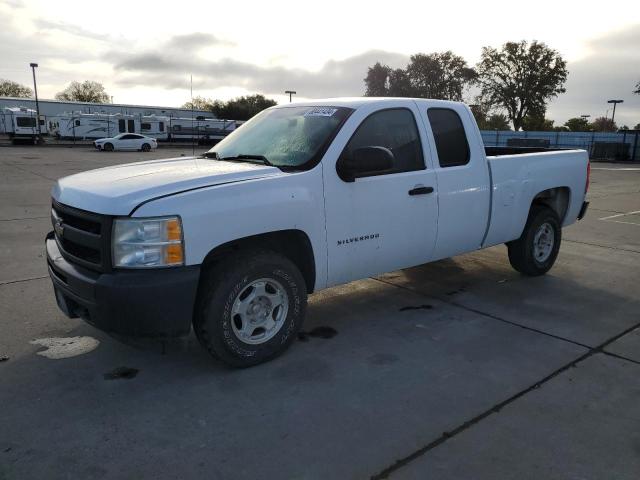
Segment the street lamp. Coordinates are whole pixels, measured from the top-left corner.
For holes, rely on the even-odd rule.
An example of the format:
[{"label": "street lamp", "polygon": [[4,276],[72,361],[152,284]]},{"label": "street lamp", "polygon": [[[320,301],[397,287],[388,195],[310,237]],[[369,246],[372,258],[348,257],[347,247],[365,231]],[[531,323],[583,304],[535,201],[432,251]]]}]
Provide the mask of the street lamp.
[{"label": "street lamp", "polygon": [[616,105],[619,103],[623,103],[623,100],[619,99],[615,100],[615,99],[611,100],[608,100],[607,103],[613,104],[612,122],[613,125],[615,118]]},{"label": "street lamp", "polygon": [[587,120],[585,119],[590,118],[591,115],[587,114],[584,114],[580,116],[582,119]]},{"label": "street lamp", "polygon": [[40,142],[41,136],[40,116],[39,109],[39,105],[36,80],[35,72],[35,68],[39,67],[38,66],[38,63],[30,63],[30,66],[32,69],[34,88],[36,107],[37,116],[36,120],[38,131],[38,138]]},{"label": "street lamp", "polygon": [[289,94],[290,100],[290,104],[292,101],[292,95],[297,94],[297,92],[296,91],[288,90],[283,93],[288,94]]}]

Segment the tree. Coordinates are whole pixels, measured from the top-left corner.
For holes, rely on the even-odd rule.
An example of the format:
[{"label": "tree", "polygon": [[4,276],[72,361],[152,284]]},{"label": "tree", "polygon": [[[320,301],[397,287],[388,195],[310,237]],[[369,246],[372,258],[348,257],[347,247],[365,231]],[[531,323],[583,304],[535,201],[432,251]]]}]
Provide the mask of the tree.
[{"label": "tree", "polygon": [[390,72],[389,79],[389,83],[388,96],[397,97],[410,97],[414,96],[413,90],[409,76],[406,70],[398,68]]},{"label": "tree", "polygon": [[640,123],[639,123],[635,125],[633,129],[636,130],[640,130]]},{"label": "tree", "polygon": [[634,89],[633,93],[638,94],[640,95],[640,82],[639,80],[635,87],[635,91]]},{"label": "tree", "polygon": [[476,79],[476,74],[474,70],[468,67],[464,58],[457,55],[450,51],[425,54],[420,53],[410,56],[411,60],[406,69],[415,97],[461,101],[464,87]]},{"label": "tree", "polygon": [[389,66],[376,62],[376,64],[371,67],[369,67],[366,78],[364,80],[366,87],[365,96],[383,97],[389,95],[389,77],[392,71],[392,70]]},{"label": "tree", "polygon": [[545,117],[544,115],[536,114],[531,114],[523,118],[521,126],[523,131],[554,131],[554,121]]},{"label": "tree", "polygon": [[598,117],[591,123],[590,127],[593,131],[600,132],[613,132],[617,131],[617,127],[615,123],[611,119],[604,117]]},{"label": "tree", "polygon": [[219,118],[238,120],[247,120],[263,110],[277,104],[274,100],[265,97],[259,94],[243,96],[224,102],[218,100],[213,103],[210,110]]},{"label": "tree", "polygon": [[475,71],[469,67],[463,58],[449,51],[438,53],[424,54],[420,53],[411,56],[411,60],[406,69],[393,69],[378,62],[369,68],[365,80],[365,96],[417,97],[455,100],[460,101],[465,87],[473,82],[476,76]]},{"label": "tree", "polygon": [[211,99],[199,96],[195,96],[192,100],[187,102],[182,105],[182,108],[187,109],[201,110],[205,110],[212,111],[213,106],[215,102]]},{"label": "tree", "polygon": [[105,90],[104,86],[98,82],[87,80],[81,83],[76,81],[71,82],[63,91],[59,92],[55,95],[55,99],[66,101],[73,101],[95,103],[109,103],[110,97]]},{"label": "tree", "polygon": [[589,123],[586,118],[578,117],[573,117],[566,121],[564,125],[571,131],[576,132],[584,132],[589,130]]},{"label": "tree", "polygon": [[28,98],[33,96],[33,92],[30,88],[9,80],[4,79],[0,79],[0,96],[5,97],[11,97]]},{"label": "tree", "polygon": [[566,63],[558,52],[550,48],[546,44],[534,41],[529,44],[525,40],[518,42],[507,42],[500,50],[490,47],[483,47],[480,61],[477,65],[478,82],[480,87],[482,100],[505,109],[509,119],[513,124],[515,130],[522,128],[524,118],[532,114],[536,115],[545,110],[547,101],[565,91],[564,85],[567,75]]},{"label": "tree", "polygon": [[490,113],[491,109],[491,105],[481,104],[471,104],[470,108],[480,130],[510,130],[508,118],[503,113]]}]

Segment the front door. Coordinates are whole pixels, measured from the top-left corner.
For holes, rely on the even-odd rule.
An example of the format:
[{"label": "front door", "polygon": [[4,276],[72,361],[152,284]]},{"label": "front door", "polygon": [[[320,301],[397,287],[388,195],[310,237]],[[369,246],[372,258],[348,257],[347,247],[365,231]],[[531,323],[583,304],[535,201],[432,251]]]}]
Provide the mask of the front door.
[{"label": "front door", "polygon": [[328,284],[332,285],[424,263],[430,260],[436,242],[438,210],[436,176],[432,168],[426,168],[425,160],[428,156],[428,149],[423,148],[427,141],[425,135],[417,126],[418,113],[416,108],[407,108],[404,101],[402,107],[377,110],[367,107],[359,109],[348,122],[360,123],[340,155],[348,155],[357,148],[372,146],[386,147],[394,154],[393,169],[357,178],[352,182],[345,182],[339,178],[333,164],[323,161],[325,184],[326,226],[328,248]]}]

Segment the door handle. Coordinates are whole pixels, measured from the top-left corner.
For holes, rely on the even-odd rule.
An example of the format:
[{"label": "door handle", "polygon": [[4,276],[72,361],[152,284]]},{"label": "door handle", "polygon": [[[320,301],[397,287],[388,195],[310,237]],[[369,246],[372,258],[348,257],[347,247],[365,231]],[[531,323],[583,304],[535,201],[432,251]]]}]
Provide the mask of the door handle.
[{"label": "door handle", "polygon": [[410,190],[409,190],[408,194],[411,196],[419,195],[428,194],[432,193],[434,191],[433,187],[419,186],[421,187],[416,187]]}]

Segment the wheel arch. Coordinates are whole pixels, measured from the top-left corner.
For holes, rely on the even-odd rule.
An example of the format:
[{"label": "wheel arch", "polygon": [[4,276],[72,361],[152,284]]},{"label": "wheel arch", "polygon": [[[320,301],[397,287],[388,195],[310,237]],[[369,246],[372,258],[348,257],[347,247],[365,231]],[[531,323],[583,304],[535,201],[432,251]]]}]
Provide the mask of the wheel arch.
[{"label": "wheel arch", "polygon": [[296,229],[289,229],[258,234],[233,240],[217,246],[207,253],[202,263],[202,270],[215,268],[215,264],[228,255],[253,249],[268,249],[285,256],[295,264],[300,271],[305,281],[308,293],[312,293],[315,289],[316,275],[315,258],[312,245],[308,236],[304,231]]},{"label": "wheel arch", "polygon": [[553,210],[558,216],[561,225],[563,225],[569,208],[571,196],[571,189],[567,186],[563,186],[559,187],[555,187],[544,190],[536,194],[532,200],[529,212],[535,204],[545,206]]}]

